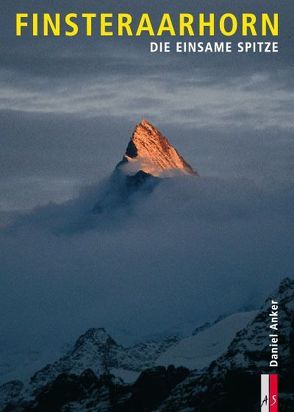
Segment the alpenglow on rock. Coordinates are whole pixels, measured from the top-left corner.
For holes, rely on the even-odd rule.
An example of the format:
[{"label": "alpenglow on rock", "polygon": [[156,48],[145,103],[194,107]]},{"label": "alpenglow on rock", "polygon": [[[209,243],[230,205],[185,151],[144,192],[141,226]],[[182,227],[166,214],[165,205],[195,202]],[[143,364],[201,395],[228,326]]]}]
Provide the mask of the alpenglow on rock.
[{"label": "alpenglow on rock", "polygon": [[151,123],[143,119],[136,127],[122,160],[116,167],[127,174],[132,175],[141,172],[157,177],[169,177],[177,175],[199,175],[183,158],[171,144],[166,137],[159,132]]}]

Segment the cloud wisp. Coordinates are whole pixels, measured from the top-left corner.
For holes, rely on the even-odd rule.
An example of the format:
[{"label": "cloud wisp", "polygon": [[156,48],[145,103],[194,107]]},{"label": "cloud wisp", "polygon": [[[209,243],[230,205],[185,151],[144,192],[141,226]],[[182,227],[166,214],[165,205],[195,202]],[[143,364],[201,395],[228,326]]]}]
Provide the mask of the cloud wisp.
[{"label": "cloud wisp", "polygon": [[23,112],[75,115],[83,118],[108,116],[130,118],[146,116],[161,122],[167,122],[194,128],[196,123],[197,128],[214,130],[225,129],[229,127],[240,128],[248,127],[254,130],[293,130],[293,115],[291,105],[294,93],[287,83],[276,79],[266,72],[242,77],[226,78],[222,81],[207,83],[207,77],[200,71],[195,71],[191,77],[182,81],[176,80],[177,75],[172,73],[163,81],[155,76],[145,76],[144,79],[127,76],[118,77],[114,75],[89,78],[86,83],[81,79],[74,81],[63,81],[50,79],[50,88],[47,79],[42,79],[37,82],[19,83],[15,82],[13,86],[8,83],[5,74],[2,73],[0,110],[13,110]]}]

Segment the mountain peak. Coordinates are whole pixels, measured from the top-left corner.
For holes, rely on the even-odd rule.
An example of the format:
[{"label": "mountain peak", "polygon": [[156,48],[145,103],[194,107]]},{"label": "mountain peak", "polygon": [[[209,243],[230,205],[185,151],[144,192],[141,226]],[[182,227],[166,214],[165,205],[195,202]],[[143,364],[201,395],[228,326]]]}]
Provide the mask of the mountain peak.
[{"label": "mountain peak", "polygon": [[79,337],[75,344],[75,349],[79,349],[84,346],[87,345],[108,345],[106,344],[116,345],[116,343],[106,331],[104,328],[89,328],[84,334]]},{"label": "mountain peak", "polygon": [[134,174],[140,171],[154,176],[158,176],[162,175],[167,176],[172,176],[177,174],[194,175],[198,175],[187,162],[183,158],[172,145],[169,141],[158,129],[145,119],[142,119],[140,123],[136,126],[129,143],[122,161],[118,166],[123,167],[128,174]]}]

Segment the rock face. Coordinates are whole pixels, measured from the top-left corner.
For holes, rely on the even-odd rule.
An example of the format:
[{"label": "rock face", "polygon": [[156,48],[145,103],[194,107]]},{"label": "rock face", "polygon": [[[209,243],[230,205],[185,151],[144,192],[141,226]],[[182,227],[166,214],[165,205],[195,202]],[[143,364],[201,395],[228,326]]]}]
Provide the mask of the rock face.
[{"label": "rock face", "polygon": [[189,370],[185,368],[176,368],[172,366],[166,368],[160,367],[148,369],[142,373],[134,385],[125,385],[120,381],[111,375],[103,375],[97,378],[93,372],[89,369],[79,375],[71,374],[61,374],[52,382],[46,385],[36,396],[34,400],[23,405],[17,409],[11,408],[6,411],[39,412],[80,412],[84,411],[91,412],[129,412],[150,411],[157,407],[170,393],[173,388],[188,376]]},{"label": "rock face", "polygon": [[140,171],[155,177],[165,177],[184,174],[185,175],[198,175],[187,162],[183,158],[171,144],[166,137],[161,134],[151,123],[144,119],[136,126],[131,139],[127,147],[123,160],[119,163],[118,167],[128,174],[134,175]]}]

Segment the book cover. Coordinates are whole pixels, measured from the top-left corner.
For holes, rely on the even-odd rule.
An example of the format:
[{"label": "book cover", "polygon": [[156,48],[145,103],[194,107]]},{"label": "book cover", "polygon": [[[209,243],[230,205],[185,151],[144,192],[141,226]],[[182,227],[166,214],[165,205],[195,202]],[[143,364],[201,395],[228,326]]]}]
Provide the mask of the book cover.
[{"label": "book cover", "polygon": [[0,412],[289,412],[294,410],[294,279],[293,58],[293,5],[289,0],[219,1],[10,0],[1,3],[0,122],[1,126],[0,231]]}]

